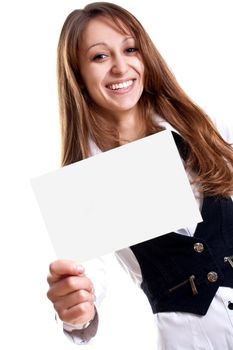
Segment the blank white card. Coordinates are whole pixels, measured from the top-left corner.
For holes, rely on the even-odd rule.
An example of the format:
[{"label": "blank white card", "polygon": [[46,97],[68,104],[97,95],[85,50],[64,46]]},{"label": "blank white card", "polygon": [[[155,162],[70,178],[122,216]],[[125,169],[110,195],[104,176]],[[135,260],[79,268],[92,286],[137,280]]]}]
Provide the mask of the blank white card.
[{"label": "blank white card", "polygon": [[86,159],[31,180],[34,191],[51,240],[58,258],[72,259],[82,262],[129,246],[190,225],[195,225],[202,220],[198,207],[172,135],[170,131],[163,131],[158,133]]}]

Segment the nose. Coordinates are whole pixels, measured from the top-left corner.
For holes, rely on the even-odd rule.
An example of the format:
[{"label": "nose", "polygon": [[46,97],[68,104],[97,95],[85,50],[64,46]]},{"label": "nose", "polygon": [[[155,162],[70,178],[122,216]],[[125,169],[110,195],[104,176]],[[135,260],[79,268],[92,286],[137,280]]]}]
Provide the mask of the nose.
[{"label": "nose", "polygon": [[116,75],[123,75],[127,72],[128,68],[127,58],[122,55],[123,54],[119,54],[114,57],[114,58],[112,66],[112,73]]}]

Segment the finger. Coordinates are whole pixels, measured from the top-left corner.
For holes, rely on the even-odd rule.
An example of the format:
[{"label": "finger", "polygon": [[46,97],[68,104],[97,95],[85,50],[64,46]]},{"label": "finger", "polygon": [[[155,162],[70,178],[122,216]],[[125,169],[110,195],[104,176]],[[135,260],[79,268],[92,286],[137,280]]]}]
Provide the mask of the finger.
[{"label": "finger", "polygon": [[79,275],[84,273],[84,267],[80,265],[77,265],[74,261],[68,260],[57,260],[53,262],[52,262],[49,267],[50,273],[48,276],[47,280],[49,284],[53,283],[59,280],[65,276],[74,275]]},{"label": "finger", "polygon": [[88,321],[94,317],[95,313],[95,307],[94,303],[86,302],[84,302],[69,309],[65,309],[61,311],[58,311],[59,318],[63,321],[67,323],[74,324],[79,324],[84,323]]},{"label": "finger", "polygon": [[89,291],[84,290],[80,290],[75,292],[74,292],[64,297],[60,297],[57,302],[54,303],[54,307],[56,310],[58,312],[62,310],[67,309],[67,310],[79,304],[87,302],[93,303],[95,301],[95,297],[94,294],[87,292]]},{"label": "finger", "polygon": [[62,279],[51,285],[47,295],[50,300],[54,302],[58,300],[60,298],[58,297],[66,296],[66,295],[79,290],[85,290],[89,292],[93,292],[93,285],[90,279],[85,276],[70,276]]}]

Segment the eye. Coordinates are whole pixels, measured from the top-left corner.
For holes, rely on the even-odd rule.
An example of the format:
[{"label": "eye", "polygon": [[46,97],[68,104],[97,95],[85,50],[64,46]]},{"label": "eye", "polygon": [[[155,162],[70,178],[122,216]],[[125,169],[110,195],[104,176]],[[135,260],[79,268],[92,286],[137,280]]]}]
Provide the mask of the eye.
[{"label": "eye", "polygon": [[96,54],[93,58],[92,60],[95,61],[100,61],[104,60],[107,56],[106,54]]},{"label": "eye", "polygon": [[135,47],[130,47],[126,49],[126,52],[129,53],[134,53],[138,51],[139,50]]}]

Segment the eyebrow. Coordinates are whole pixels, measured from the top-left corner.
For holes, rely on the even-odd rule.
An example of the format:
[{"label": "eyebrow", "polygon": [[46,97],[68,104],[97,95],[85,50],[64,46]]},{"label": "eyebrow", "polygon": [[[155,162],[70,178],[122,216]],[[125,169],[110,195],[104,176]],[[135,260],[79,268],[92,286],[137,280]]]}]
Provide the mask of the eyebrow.
[{"label": "eyebrow", "polygon": [[[86,51],[87,52],[92,48],[98,46],[104,46],[108,47],[108,45],[104,42],[98,42],[88,47]],[[136,40],[135,39],[135,38],[130,36],[128,37],[126,37],[122,42],[122,44],[126,41],[130,39]]]}]

